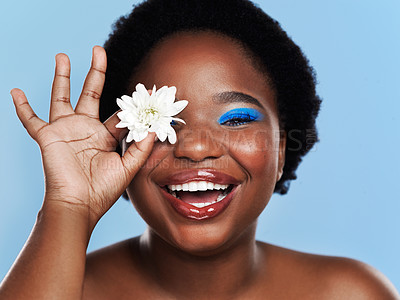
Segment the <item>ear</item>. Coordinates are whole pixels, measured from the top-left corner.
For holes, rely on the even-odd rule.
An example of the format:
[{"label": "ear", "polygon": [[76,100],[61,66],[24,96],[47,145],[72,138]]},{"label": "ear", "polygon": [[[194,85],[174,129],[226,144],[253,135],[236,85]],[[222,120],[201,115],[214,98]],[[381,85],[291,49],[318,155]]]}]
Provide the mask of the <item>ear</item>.
[{"label": "ear", "polygon": [[286,147],[286,143],[287,137],[286,133],[284,130],[280,130],[279,138],[278,159],[278,169],[276,181],[279,181],[283,174],[283,170],[285,162]]}]

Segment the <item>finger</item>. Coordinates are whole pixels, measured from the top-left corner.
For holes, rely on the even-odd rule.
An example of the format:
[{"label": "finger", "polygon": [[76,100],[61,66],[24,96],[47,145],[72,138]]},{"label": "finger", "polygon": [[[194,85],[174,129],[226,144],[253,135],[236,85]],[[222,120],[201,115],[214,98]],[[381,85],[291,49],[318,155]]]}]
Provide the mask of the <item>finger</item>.
[{"label": "finger", "polygon": [[11,93],[18,117],[23,125],[26,129],[31,137],[36,140],[37,133],[45,126],[48,124],[39,118],[34,112],[29,104],[24,92],[19,89],[14,89],[9,93]]},{"label": "finger", "polygon": [[128,129],[126,128],[116,128],[116,126],[120,121],[120,120],[116,114],[122,110],[120,110],[116,112],[103,123],[104,125],[107,129],[118,142],[121,142],[123,138],[127,135],[128,131]]},{"label": "finger", "polygon": [[152,150],[154,144],[155,138],[155,133],[149,133],[145,139],[141,141],[136,143],[132,143],[124,154],[122,158],[122,162],[126,171],[128,180],[130,182],[138,171],[144,164],[149,156]]},{"label": "finger", "polygon": [[55,74],[52,89],[50,109],[49,117],[49,121],[52,122],[62,116],[71,114],[75,113],[74,112],[70,102],[70,62],[68,56],[60,53],[56,55],[56,63]]},{"label": "finger", "polygon": [[102,91],[105,79],[105,75],[107,63],[106,54],[104,49],[99,46],[95,46],[93,49],[92,61],[90,70],[89,71],[84,84],[81,95],[76,106],[75,111],[76,113],[83,114],[98,119],[99,115],[99,101]]}]

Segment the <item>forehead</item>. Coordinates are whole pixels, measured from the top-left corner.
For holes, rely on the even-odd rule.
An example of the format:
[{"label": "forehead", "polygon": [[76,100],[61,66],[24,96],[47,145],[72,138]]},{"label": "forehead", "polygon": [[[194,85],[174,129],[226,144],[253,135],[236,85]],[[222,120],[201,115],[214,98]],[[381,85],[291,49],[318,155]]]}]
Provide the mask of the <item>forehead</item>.
[{"label": "forehead", "polygon": [[268,82],[267,76],[258,70],[248,51],[236,41],[228,37],[211,32],[198,32],[192,33],[186,32],[171,36],[162,41],[153,48],[136,71],[131,81],[130,90],[139,82],[143,83],[150,89],[155,83],[158,88],[164,85],[177,87],[179,93],[186,94],[195,91],[202,93],[209,91],[220,93],[232,90],[248,94],[252,94],[258,98],[274,98],[274,93]]}]

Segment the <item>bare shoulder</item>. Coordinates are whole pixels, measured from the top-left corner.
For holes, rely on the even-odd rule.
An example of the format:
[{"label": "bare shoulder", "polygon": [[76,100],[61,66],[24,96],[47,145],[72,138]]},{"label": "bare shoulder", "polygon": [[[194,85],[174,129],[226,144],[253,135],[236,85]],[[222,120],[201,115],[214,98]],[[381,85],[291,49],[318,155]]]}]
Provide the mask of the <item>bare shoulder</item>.
[{"label": "bare shoulder", "polygon": [[365,263],[353,259],[338,257],[331,257],[326,265],[331,267],[327,270],[327,274],[332,286],[337,292],[337,299],[347,297],[351,299],[400,299],[400,296],[393,285],[386,276],[376,269]]},{"label": "bare shoulder", "polygon": [[[269,265],[270,269],[274,270],[282,282],[292,282],[292,289],[293,295],[302,296],[302,299],[352,299],[356,300],[381,299],[400,299],[400,296],[393,285],[381,272],[370,266],[362,262],[349,258],[318,255],[301,252],[263,243],[258,243],[270,259],[265,260]],[[292,298],[287,295],[287,299]]]},{"label": "bare shoulder", "polygon": [[134,242],[137,238],[126,240],[92,252],[87,255],[85,273],[83,296],[84,299],[110,299],[119,296],[122,300],[123,296],[119,294],[123,291],[128,292],[141,284],[140,280],[140,276],[135,276],[140,272],[139,255],[131,255],[137,250],[133,247],[138,244]]}]

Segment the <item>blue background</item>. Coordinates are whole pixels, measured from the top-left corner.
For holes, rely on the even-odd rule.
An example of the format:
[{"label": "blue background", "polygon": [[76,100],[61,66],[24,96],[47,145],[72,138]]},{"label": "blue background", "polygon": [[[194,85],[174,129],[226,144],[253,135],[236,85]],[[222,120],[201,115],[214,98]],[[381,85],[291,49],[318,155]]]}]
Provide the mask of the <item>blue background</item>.
[{"label": "blue background", "polygon": [[[274,195],[269,205],[260,218],[257,236],[260,240],[303,251],[356,258],[374,266],[383,272],[400,290],[400,223],[399,160],[400,60],[400,2],[396,0],[341,0],[329,1],[309,0],[256,1],[264,10],[277,20],[306,54],[318,73],[318,90],[324,101],[318,123],[321,141],[304,160],[298,170],[298,180],[293,182],[287,196]],[[0,1],[0,86],[1,132],[0,163],[1,167],[0,232],[0,280],[4,276],[21,249],[31,230],[43,198],[43,176],[39,148],[26,133],[15,114],[9,92],[14,86],[24,90],[37,114],[47,121],[55,53],[66,52],[72,61],[72,99],[77,99],[90,63],[91,47],[96,44],[102,45],[110,31],[111,25],[120,15],[128,13],[135,1],[120,0],[116,1],[92,0],[88,1],[21,0],[17,1]],[[91,250],[140,234],[146,226],[128,201],[118,201],[97,226],[89,246]]]}]

